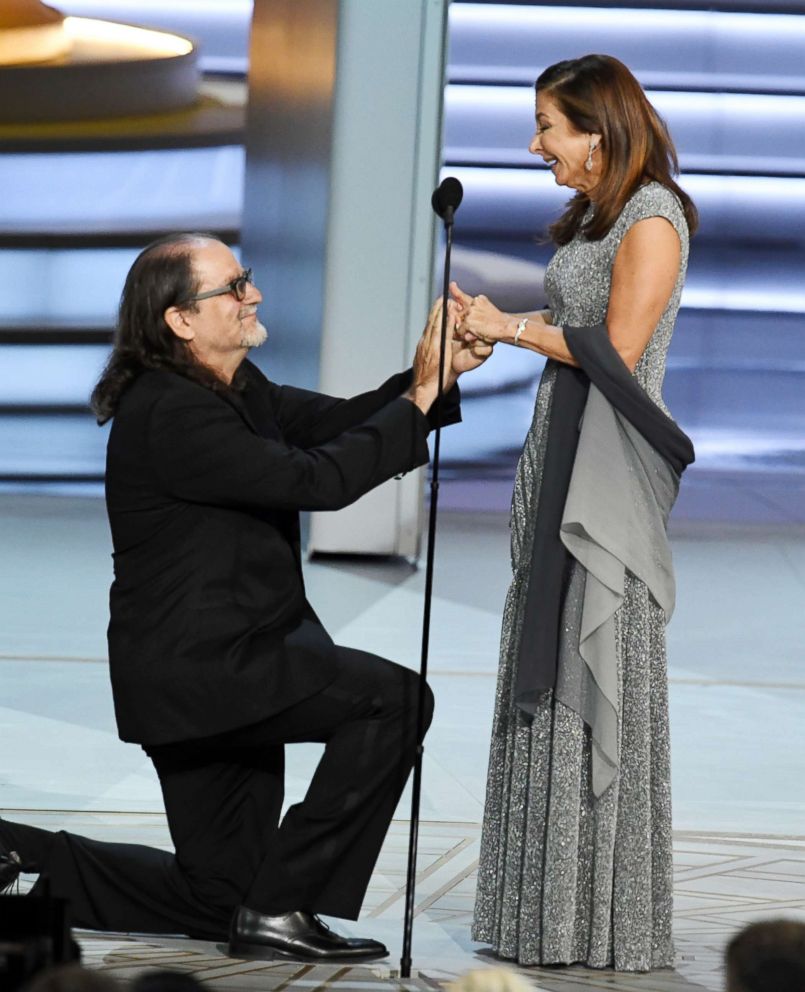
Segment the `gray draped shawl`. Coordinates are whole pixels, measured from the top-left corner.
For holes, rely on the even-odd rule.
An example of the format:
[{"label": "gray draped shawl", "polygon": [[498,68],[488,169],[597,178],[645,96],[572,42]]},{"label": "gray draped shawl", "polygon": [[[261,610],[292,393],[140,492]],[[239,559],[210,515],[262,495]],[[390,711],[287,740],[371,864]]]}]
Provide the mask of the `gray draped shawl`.
[{"label": "gray draped shawl", "polygon": [[[673,611],[675,594],[673,567],[666,531],[668,517],[678,492],[681,473],[694,457],[691,441],[639,386],[610,343],[604,324],[589,328],[564,328],[565,339],[580,367],[560,366],[555,386],[519,653],[515,700],[524,711],[533,713],[537,696],[551,688],[558,700],[578,713],[591,729],[593,792],[598,797],[612,783],[618,768],[618,701],[615,614],[623,600],[627,569],[644,583],[669,620]],[[578,645],[562,642],[559,632],[566,597],[570,558],[582,566],[581,617]]]}]

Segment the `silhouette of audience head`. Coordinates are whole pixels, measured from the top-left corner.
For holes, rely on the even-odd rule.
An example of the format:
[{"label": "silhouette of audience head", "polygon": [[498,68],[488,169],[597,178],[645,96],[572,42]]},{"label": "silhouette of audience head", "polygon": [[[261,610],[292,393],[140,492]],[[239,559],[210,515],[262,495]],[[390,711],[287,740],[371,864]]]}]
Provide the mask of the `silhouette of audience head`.
[{"label": "silhouette of audience head", "polygon": [[726,952],[727,992],[801,992],[805,987],[805,923],[790,920],[778,919],[751,924],[738,933],[729,943]]},{"label": "silhouette of audience head", "polygon": [[446,992],[533,992],[533,987],[528,981],[510,968],[502,967],[472,969],[446,986]]},{"label": "silhouette of audience head", "polygon": [[[41,972],[24,988],[24,992],[123,992],[123,986],[114,979],[101,973],[74,964],[51,968]],[[197,979],[185,973],[166,970],[153,970],[144,973],[136,978],[130,985],[126,985],[127,992],[204,992],[204,987]]]},{"label": "silhouette of audience head", "polygon": [[121,992],[121,986],[113,979],[100,972],[87,969],[77,964],[69,964],[49,968],[38,973],[24,988],[26,992]]}]

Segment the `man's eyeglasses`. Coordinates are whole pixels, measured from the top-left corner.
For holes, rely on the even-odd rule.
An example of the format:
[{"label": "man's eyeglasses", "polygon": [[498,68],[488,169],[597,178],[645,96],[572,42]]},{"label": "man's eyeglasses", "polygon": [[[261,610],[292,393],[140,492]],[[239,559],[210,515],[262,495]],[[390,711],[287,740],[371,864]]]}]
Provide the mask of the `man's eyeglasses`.
[{"label": "man's eyeglasses", "polygon": [[239,276],[226,285],[220,288],[204,292],[188,298],[181,302],[184,304],[199,301],[221,295],[231,293],[237,300],[242,302],[245,298],[248,290],[248,286],[253,284],[252,268],[248,268]]}]

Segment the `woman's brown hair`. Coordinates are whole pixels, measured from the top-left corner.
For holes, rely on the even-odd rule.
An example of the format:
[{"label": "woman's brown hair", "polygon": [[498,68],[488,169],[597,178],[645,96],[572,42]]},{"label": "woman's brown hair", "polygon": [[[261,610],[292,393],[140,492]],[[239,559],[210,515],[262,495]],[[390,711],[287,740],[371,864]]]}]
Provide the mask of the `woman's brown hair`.
[{"label": "woman's brown hair", "polygon": [[625,65],[613,56],[590,54],[577,59],[561,61],[543,71],[535,83],[536,91],[550,96],[578,132],[601,134],[602,173],[595,190],[595,212],[590,220],[581,222],[591,201],[587,194],[579,192],[569,201],[564,215],[548,229],[552,238],[559,245],[567,244],[579,230],[590,240],[599,240],[607,234],[626,203],[640,185],[650,181],[657,181],[672,191],[680,200],[691,236],[698,226],[698,215],[692,200],[678,185],[673,178],[679,171],[677,155],[666,124],[647,99],[640,84]]}]

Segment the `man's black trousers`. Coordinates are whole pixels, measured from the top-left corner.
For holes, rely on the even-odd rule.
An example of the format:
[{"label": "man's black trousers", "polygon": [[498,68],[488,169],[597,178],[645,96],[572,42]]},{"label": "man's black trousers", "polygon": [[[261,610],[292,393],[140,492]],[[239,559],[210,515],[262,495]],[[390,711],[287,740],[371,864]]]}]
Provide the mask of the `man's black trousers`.
[{"label": "man's black trousers", "polygon": [[[214,940],[225,938],[233,911],[239,904],[270,915],[299,909],[356,920],[379,851],[415,756],[418,674],[369,653],[338,647],[338,676],[324,690],[263,722],[212,738],[148,749],[160,779],[175,854],[146,846],[100,842],[64,832],[55,833],[3,820],[0,824],[0,842],[42,873],[38,887],[47,875],[53,895],[70,899],[73,925],[90,929],[155,933],[181,933]],[[283,798],[284,743],[322,741],[326,748],[302,803],[290,807],[280,823]],[[427,689],[424,727],[430,726],[433,696]]]}]

